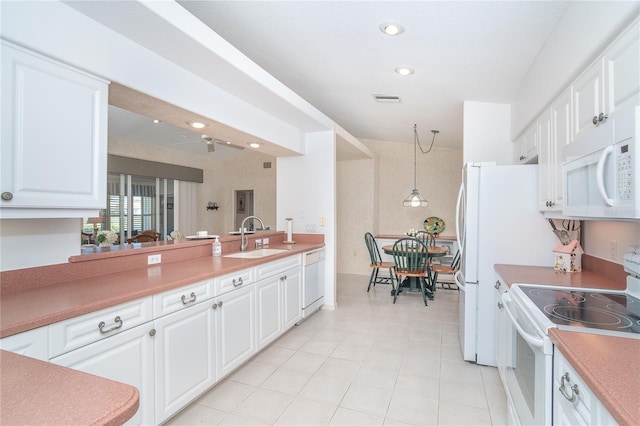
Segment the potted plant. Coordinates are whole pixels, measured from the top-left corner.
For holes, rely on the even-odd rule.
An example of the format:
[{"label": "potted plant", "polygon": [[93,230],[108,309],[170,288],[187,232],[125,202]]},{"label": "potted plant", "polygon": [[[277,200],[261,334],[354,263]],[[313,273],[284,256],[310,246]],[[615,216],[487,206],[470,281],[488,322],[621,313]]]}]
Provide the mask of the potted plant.
[{"label": "potted plant", "polygon": [[100,247],[108,247],[114,244],[118,240],[118,236],[115,232],[108,230],[103,230],[98,233],[96,237],[96,241],[97,241]]}]

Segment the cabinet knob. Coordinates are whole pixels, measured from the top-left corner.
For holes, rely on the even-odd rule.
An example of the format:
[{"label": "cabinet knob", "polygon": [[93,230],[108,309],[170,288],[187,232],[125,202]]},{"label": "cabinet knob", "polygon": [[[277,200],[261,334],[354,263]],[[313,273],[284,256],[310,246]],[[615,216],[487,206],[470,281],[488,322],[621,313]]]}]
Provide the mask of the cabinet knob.
[{"label": "cabinet knob", "polygon": [[606,120],[608,117],[608,115],[606,115],[602,112],[601,112],[598,117],[598,122],[602,122]]},{"label": "cabinet knob", "polygon": [[156,331],[155,329],[151,329],[149,332],[149,335],[152,337],[156,335]]},{"label": "cabinet knob", "polygon": [[592,123],[595,125],[599,124],[598,123],[598,116],[594,116],[592,119]]},{"label": "cabinet knob", "polygon": [[218,301],[218,307],[222,307],[223,303],[221,300],[219,303]]},{"label": "cabinet knob", "polygon": [[497,305],[498,309],[503,309],[504,307],[504,305],[500,302],[498,302]]},{"label": "cabinet knob", "polygon": [[497,280],[494,286],[495,289],[499,289],[500,287],[500,282],[498,281]]},{"label": "cabinet knob", "polygon": [[212,309],[216,310],[218,307],[217,303],[215,303],[212,305]]},{"label": "cabinet knob", "polygon": [[14,195],[10,192],[2,192],[1,196],[0,196],[2,200],[7,201],[8,201],[12,200],[13,196]]}]

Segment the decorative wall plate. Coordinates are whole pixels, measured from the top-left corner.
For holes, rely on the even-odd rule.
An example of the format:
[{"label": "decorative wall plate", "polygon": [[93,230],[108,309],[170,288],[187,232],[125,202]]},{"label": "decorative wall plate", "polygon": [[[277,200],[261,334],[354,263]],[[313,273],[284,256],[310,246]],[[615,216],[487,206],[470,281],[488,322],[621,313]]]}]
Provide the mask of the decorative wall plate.
[{"label": "decorative wall plate", "polygon": [[445,222],[441,219],[437,217],[430,217],[425,220],[423,224],[425,231],[426,231],[432,234],[439,234],[443,232],[446,227]]}]

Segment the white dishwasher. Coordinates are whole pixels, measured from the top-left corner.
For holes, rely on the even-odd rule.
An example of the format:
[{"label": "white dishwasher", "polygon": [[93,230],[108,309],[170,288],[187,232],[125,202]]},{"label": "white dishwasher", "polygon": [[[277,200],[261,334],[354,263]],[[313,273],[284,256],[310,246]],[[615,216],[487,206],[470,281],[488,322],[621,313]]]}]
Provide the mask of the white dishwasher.
[{"label": "white dishwasher", "polygon": [[302,296],[303,300],[302,317],[305,319],[319,309],[323,304],[324,297],[325,275],[324,271],[325,265],[325,248],[303,253],[302,257],[302,265],[303,271],[302,275],[303,285],[303,292]]}]

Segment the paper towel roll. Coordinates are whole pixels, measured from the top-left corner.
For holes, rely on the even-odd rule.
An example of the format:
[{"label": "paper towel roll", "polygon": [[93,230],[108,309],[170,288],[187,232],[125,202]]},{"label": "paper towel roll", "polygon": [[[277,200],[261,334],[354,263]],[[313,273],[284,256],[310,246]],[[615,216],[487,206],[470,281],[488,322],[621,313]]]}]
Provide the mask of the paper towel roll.
[{"label": "paper towel roll", "polygon": [[287,219],[287,229],[286,233],[287,237],[287,241],[292,241],[292,219]]}]

